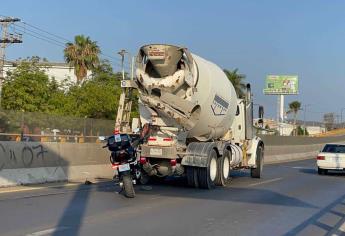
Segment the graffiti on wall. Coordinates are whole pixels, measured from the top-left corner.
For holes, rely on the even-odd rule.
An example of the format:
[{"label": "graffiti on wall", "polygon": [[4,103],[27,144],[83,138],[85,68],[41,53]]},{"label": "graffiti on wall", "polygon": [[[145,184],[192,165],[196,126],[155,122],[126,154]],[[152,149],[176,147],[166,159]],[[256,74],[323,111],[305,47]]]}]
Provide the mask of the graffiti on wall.
[{"label": "graffiti on wall", "polygon": [[30,145],[24,144],[26,145],[4,145],[4,144],[0,142],[0,170],[1,170],[7,167],[19,166],[30,167],[36,162],[40,161],[44,161],[47,155],[48,151],[48,150],[45,149],[43,145],[39,144],[34,144]]}]

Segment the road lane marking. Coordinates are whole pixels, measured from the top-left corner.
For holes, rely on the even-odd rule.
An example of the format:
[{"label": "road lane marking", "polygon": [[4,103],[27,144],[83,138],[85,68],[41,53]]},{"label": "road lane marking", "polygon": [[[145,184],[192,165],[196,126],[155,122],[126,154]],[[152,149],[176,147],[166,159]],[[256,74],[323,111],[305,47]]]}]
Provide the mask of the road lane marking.
[{"label": "road lane marking", "polygon": [[290,168],[296,169],[309,170],[315,170],[315,168],[309,167],[304,167],[294,166],[296,167],[292,167]]},{"label": "road lane marking", "polygon": [[27,191],[38,190],[51,188],[62,187],[68,187],[83,184],[81,183],[67,183],[69,184],[57,185],[48,186],[38,187],[27,187],[16,189],[3,189],[5,190],[0,189],[0,194],[5,193],[23,192]]},{"label": "road lane marking", "polygon": [[345,221],[343,221],[342,226],[341,224],[339,228],[334,228],[336,229],[332,230],[330,234],[327,235],[336,236],[344,235],[345,233]]},{"label": "road lane marking", "polygon": [[270,183],[282,180],[284,178],[276,178],[274,179],[268,180],[257,183],[250,184],[247,186],[255,186],[264,184],[269,183]]},{"label": "road lane marking", "polygon": [[339,228],[340,231],[345,233],[345,221]]},{"label": "road lane marking", "polygon": [[70,228],[68,227],[60,226],[62,227],[58,227],[45,230],[41,231],[34,232],[34,233],[28,234],[25,236],[42,236],[52,234],[56,232],[68,229]]}]

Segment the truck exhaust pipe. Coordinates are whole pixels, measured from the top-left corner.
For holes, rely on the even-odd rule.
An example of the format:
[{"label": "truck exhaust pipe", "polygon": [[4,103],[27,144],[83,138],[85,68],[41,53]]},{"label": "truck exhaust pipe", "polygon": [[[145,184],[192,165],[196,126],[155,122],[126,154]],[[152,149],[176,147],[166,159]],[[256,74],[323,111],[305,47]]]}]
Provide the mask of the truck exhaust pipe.
[{"label": "truck exhaust pipe", "polygon": [[253,103],[251,89],[251,85],[248,83],[246,86],[246,94],[245,98],[246,110],[246,120],[245,131],[245,135],[247,140],[251,139],[254,137],[253,118]]}]

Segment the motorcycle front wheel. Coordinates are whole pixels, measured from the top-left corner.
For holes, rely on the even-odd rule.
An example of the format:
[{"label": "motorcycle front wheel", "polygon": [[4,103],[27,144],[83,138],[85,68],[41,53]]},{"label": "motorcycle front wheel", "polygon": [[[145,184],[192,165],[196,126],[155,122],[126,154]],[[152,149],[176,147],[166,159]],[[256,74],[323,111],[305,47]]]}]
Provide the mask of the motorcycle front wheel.
[{"label": "motorcycle front wheel", "polygon": [[129,198],[133,198],[135,197],[135,193],[133,183],[132,178],[130,174],[130,173],[123,175],[123,185],[125,196]]}]

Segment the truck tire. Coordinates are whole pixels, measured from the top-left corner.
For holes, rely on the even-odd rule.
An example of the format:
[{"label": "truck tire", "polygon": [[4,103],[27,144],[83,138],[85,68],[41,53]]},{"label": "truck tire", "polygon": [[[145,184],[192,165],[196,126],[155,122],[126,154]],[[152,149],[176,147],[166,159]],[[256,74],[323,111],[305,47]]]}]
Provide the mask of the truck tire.
[{"label": "truck tire", "polygon": [[263,166],[263,146],[259,145],[257,148],[256,157],[256,168],[251,168],[251,177],[254,178],[261,178]]},{"label": "truck tire", "polygon": [[215,187],[215,183],[217,175],[218,169],[217,158],[217,154],[215,150],[213,149],[211,149],[208,154],[208,159],[207,157],[208,162],[207,163],[207,167],[198,168],[198,179],[199,187],[205,189],[211,189]]},{"label": "truck tire", "polygon": [[133,198],[135,197],[135,193],[133,184],[131,175],[129,174],[125,174],[123,177],[123,185],[125,196],[129,198]]},{"label": "truck tire", "polygon": [[199,187],[198,178],[198,174],[197,167],[187,166],[186,169],[186,174],[187,178],[188,186],[197,188]]},{"label": "truck tire", "polygon": [[230,173],[230,168],[231,154],[229,150],[224,150],[222,157],[218,158],[217,162],[218,166],[218,171],[215,183],[218,186],[225,186],[228,179],[229,179]]}]

